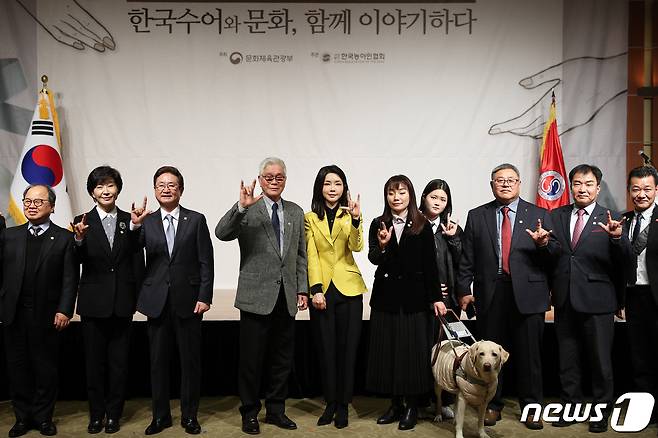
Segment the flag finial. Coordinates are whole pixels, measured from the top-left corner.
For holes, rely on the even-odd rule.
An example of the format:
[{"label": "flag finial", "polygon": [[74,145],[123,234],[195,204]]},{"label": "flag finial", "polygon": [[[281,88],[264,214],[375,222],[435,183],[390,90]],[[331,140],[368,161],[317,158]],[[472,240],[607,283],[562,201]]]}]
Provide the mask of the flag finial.
[{"label": "flag finial", "polygon": [[47,92],[48,75],[43,75],[41,76],[42,88],[41,92]]}]

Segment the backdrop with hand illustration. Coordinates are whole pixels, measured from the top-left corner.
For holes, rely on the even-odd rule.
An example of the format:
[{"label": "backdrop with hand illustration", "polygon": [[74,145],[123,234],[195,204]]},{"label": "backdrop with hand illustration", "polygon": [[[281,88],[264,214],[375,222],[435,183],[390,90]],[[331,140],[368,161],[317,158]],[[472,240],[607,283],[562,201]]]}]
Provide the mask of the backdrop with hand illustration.
[{"label": "backdrop with hand illustration", "polygon": [[[238,198],[241,179],[248,183],[256,177],[259,160],[269,155],[281,156],[289,167],[284,197],[309,210],[314,176],[320,166],[335,163],[345,169],[354,199],[359,193],[365,224],[383,211],[382,185],[391,174],[408,174],[418,189],[438,176],[452,185],[454,217],[463,227],[467,210],[490,199],[489,176],[491,168],[506,160],[521,169],[523,198],[535,201],[541,129],[549,111],[550,89],[556,90],[559,128],[567,169],[581,162],[593,162],[604,170],[604,204],[622,206],[624,200],[626,89],[627,3],[612,0],[579,2],[527,0],[478,1],[461,3],[281,3],[105,2],[97,0],[0,0],[0,156],[0,210],[6,213],[7,194],[33,109],[41,73],[48,75],[57,100],[62,133],[64,168],[74,214],[88,210],[92,202],[85,189],[86,175],[96,165],[109,164],[121,170],[125,185],[117,204],[124,209],[148,196],[148,209],[157,208],[152,192],[152,173],[162,164],[176,165],[187,179],[181,204],[205,214],[211,227]],[[216,301],[207,318],[234,318],[231,308],[237,281],[239,254],[237,244],[214,241]],[[363,252],[356,257],[367,284],[371,286],[374,270]]]}]

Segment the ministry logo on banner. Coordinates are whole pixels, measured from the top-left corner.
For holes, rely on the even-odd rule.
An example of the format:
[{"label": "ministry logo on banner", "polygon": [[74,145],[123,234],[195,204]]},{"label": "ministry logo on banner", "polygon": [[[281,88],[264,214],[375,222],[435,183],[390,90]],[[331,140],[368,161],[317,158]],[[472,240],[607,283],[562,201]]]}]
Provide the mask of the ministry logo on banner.
[{"label": "ministry logo on banner", "polygon": [[58,225],[66,228],[72,220],[71,203],[68,195],[61,154],[61,146],[59,125],[52,92],[45,88],[40,91],[38,100],[30,126],[11,186],[8,211],[16,224],[20,225],[27,221],[22,208],[23,191],[30,185],[43,184],[51,186],[56,195],[56,203],[54,212],[51,216],[51,221]]}]

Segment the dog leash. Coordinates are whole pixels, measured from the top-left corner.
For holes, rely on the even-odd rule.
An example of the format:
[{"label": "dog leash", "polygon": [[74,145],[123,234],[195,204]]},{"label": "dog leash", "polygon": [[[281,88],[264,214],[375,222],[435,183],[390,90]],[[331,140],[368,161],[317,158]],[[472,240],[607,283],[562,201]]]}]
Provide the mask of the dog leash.
[{"label": "dog leash", "polygon": [[[440,329],[437,337],[435,343],[435,345],[439,346],[435,351],[432,358],[431,363],[432,368],[438,359],[438,356],[440,349],[440,341],[443,334],[444,330],[450,334],[451,339],[446,338],[450,341],[450,345],[454,353],[456,358],[459,357],[454,346],[453,341],[459,342],[459,345],[464,345],[463,341],[459,341],[459,336],[455,331],[451,329],[446,319],[442,315],[438,315],[438,319],[440,320]],[[460,360],[461,363],[461,357]]]}]

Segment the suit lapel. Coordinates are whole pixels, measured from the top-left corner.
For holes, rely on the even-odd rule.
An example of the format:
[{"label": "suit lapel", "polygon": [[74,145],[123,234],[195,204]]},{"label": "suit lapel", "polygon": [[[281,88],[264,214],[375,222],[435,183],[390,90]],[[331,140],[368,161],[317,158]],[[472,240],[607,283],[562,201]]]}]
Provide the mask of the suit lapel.
[{"label": "suit lapel", "polygon": [[49,228],[44,234],[43,241],[35,269],[36,273],[39,269],[41,264],[53,246],[56,238],[55,233],[55,226],[51,221]]},{"label": "suit lapel", "polygon": [[321,220],[315,216],[310,216],[315,218],[313,219],[315,226],[325,238],[329,243],[333,243],[333,238],[329,231],[327,215],[326,216],[326,212],[324,218]]},{"label": "suit lapel", "polygon": [[[331,233],[331,238],[330,242],[333,246],[333,244],[340,234],[341,231],[345,225],[345,210],[339,209],[336,214],[334,222]],[[327,226],[328,228],[328,223]]]},{"label": "suit lapel", "polygon": [[25,269],[26,253],[27,240],[29,231],[28,230],[28,226],[29,222],[19,226],[23,228],[23,231],[19,233],[20,238],[17,245],[16,251],[16,255],[19,268],[18,271],[20,273],[21,277],[20,281],[22,282],[22,277]]},{"label": "suit lapel", "polygon": [[108,239],[106,234],[99,214],[96,208],[94,208],[87,213],[87,221],[89,226],[90,232],[94,234],[96,239],[100,242],[103,249],[108,258],[111,257],[111,251]]},{"label": "suit lapel", "polygon": [[[594,228],[599,226],[598,223],[602,221],[605,215],[605,210],[601,206],[597,204],[593,210],[591,215],[587,219],[587,221],[583,230],[574,249],[575,250],[589,237],[592,232]],[[604,232],[606,231],[600,230]]]},{"label": "suit lapel", "polygon": [[115,230],[114,241],[112,248],[112,255],[115,259],[119,253],[120,247],[124,244],[124,240],[126,236],[126,232],[128,229],[130,216],[121,210],[117,209],[117,217]]},{"label": "suit lapel", "polygon": [[[280,249],[276,238],[274,234],[274,230],[272,225],[271,218],[268,213],[268,211],[264,200],[261,199],[256,207],[260,214],[261,215],[262,225],[271,243],[275,249],[277,254],[281,257]],[[284,229],[284,237],[285,235],[285,227]],[[284,216],[285,219],[285,213]]]},{"label": "suit lapel", "polygon": [[498,239],[497,233],[496,210],[496,205],[495,201],[489,203],[485,209],[485,221],[490,237],[491,242],[494,249],[494,253],[499,256]]},{"label": "suit lapel", "polygon": [[568,247],[564,249],[573,252],[573,248],[571,246],[571,241],[570,224],[571,216],[573,209],[573,204],[571,204],[566,207],[562,207],[560,211],[558,216],[561,223],[557,225],[562,226],[562,231],[565,238]]},{"label": "suit lapel", "polygon": [[518,203],[517,208],[514,227],[511,244],[510,251],[513,251],[518,241],[521,234],[526,234],[525,228],[534,228],[528,224],[528,204],[520,198]]},{"label": "suit lapel", "polygon": [[286,201],[282,200],[283,209],[284,229],[284,236],[282,258],[287,252],[291,242],[292,236],[293,227],[292,222],[290,218],[290,214],[285,212],[289,209],[285,206],[290,206]]},{"label": "suit lapel", "polygon": [[178,222],[175,234],[174,245],[170,259],[171,257],[172,261],[177,253],[178,247],[182,244],[189,229],[189,210],[188,210],[180,206],[179,213]]},{"label": "suit lapel", "polygon": [[156,235],[159,236],[160,243],[158,243],[164,247],[164,251],[168,258],[172,258],[169,255],[165,232],[163,224],[161,209],[159,209],[147,217],[147,221],[149,219],[154,222],[153,227],[154,225],[157,231]]}]

